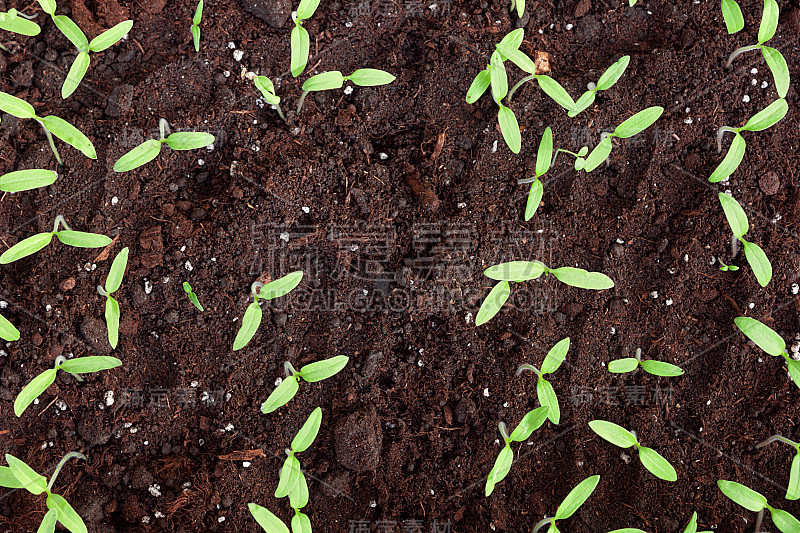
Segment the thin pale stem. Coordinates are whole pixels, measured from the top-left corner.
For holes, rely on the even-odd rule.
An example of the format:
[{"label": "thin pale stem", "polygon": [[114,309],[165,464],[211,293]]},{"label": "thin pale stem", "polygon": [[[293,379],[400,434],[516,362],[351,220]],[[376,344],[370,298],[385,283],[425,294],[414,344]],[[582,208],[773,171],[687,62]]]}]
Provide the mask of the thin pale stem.
[{"label": "thin pale stem", "polygon": [[58,230],[59,224],[63,226],[65,230],[71,230],[70,226],[67,223],[65,219],[62,215],[57,215],[54,222],[53,233],[56,233]]},{"label": "thin pale stem", "polygon": [[760,448],[777,441],[785,443],[797,448],[800,444],[780,435],[774,435],[762,442],[756,445],[755,448]]},{"label": "thin pale stem", "polygon": [[737,129],[727,126],[723,126],[718,129],[717,136],[717,141],[718,153],[722,152],[722,141],[723,137],[726,132],[738,133]]},{"label": "thin pale stem", "polygon": [[760,528],[763,520],[764,512],[764,508],[762,508],[759,512],[757,517],[755,529],[755,533],[759,533],[760,532]]},{"label": "thin pale stem", "polygon": [[[297,109],[296,111],[298,115],[300,114],[306,97],[309,93],[309,91],[304,91],[301,96],[298,102]],[[279,112],[282,116],[282,112],[279,111]]]},{"label": "thin pale stem", "polygon": [[50,146],[55,156],[56,160],[59,165],[63,165],[63,162],[57,149],[54,142],[52,134],[48,130],[41,121],[38,121],[44,130]]},{"label": "thin pale stem", "polygon": [[287,378],[292,377],[297,373],[296,369],[293,366],[288,360],[284,364],[284,370]]},{"label": "thin pale stem", "polygon": [[536,79],[537,75],[536,74],[527,76],[516,83],[508,93],[505,99],[510,103],[512,100],[513,95],[518,88],[529,81]]},{"label": "thin pale stem", "polygon": [[520,365],[516,373],[517,376],[521,375],[525,370],[531,371],[535,373],[537,376],[541,376],[541,371],[534,366],[529,364],[523,364],[521,365]]},{"label": "thin pale stem", "polygon": [[[576,158],[581,157],[576,153],[574,153],[568,150],[562,149],[558,148],[560,149],[556,149],[548,169],[553,167],[558,157],[559,153],[566,153]],[[527,178],[518,180],[518,184],[527,184],[532,183],[540,178],[538,175],[532,178]]]},{"label": "thin pale stem", "polygon": [[165,138],[165,137],[171,134],[171,130],[169,124],[167,120],[162,117],[159,121],[159,131],[162,142]]},{"label": "thin pale stem", "polygon": [[98,285],[97,288],[97,292],[102,296],[107,297],[108,295],[107,291],[102,286]]},{"label": "thin pale stem", "polygon": [[51,477],[47,489],[49,493],[51,491],[55,481],[61,470],[68,460],[75,458],[79,458],[87,461],[87,456],[77,452],[70,452],[63,457],[56,467],[55,471]]},{"label": "thin pale stem", "polygon": [[761,45],[751,45],[743,47],[737,49],[730,55],[726,64],[725,68],[730,68],[734,59],[740,55],[746,52],[753,50],[757,50],[761,48]]},{"label": "thin pale stem", "polygon": [[532,533],[536,533],[546,525],[553,522],[555,519],[555,517],[547,517],[549,518],[545,518],[539,522],[535,525],[533,531],[532,529]]},{"label": "thin pale stem", "polygon": [[254,297],[257,302],[258,298],[258,293],[260,289],[264,286],[264,282],[256,281],[251,284],[251,293]]},{"label": "thin pale stem", "polygon": [[279,115],[281,119],[285,122],[287,121],[284,113],[282,110],[282,109],[279,104],[273,104],[273,106]]},{"label": "thin pale stem", "polygon": [[509,433],[508,435],[507,427],[505,423],[501,421],[498,425],[498,429],[505,442],[508,442],[509,438]]},{"label": "thin pale stem", "polygon": [[731,241],[731,245],[732,257],[734,257],[738,254],[739,248],[739,240],[740,240],[736,235],[732,235]]},{"label": "thin pale stem", "polygon": [[637,348],[636,351],[635,355],[635,359],[640,362],[641,362],[641,352],[642,352],[641,348]]}]

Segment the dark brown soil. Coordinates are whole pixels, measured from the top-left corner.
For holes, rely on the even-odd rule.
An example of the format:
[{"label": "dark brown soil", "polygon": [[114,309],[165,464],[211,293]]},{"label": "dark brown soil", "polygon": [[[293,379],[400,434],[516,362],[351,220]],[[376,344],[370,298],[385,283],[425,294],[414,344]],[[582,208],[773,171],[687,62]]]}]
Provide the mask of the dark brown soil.
[{"label": "dark brown soil", "polygon": [[[788,91],[789,115],[769,131],[748,134],[745,162],[726,187],[749,209],[751,236],[773,261],[774,278],[763,290],[740,254],[732,258],[729,231],[708,176],[720,159],[713,144],[717,126],[741,124],[777,97],[761,55],[744,55],[726,72],[724,60],[735,47],[755,42],[762,2],[742,2],[748,26],[739,35],[727,36],[716,2],[643,2],[631,9],[624,0],[528,1],[523,50],[549,52],[553,74],[575,98],[613,61],[629,53],[631,64],[620,82],[574,120],[530,84],[513,99],[525,142],[519,157],[508,152],[496,127],[496,107],[487,97],[467,106],[464,93],[500,38],[516,26],[505,2],[324,2],[306,26],[312,37],[310,66],[316,71],[380,67],[398,76],[390,86],[315,94],[288,126],[260,102],[246,71],[278,77],[286,111],[294,107],[301,82],[288,76],[289,12],[271,9],[269,0],[207,2],[199,55],[190,44],[193,1],[103,2],[73,0],[58,7],[92,35],[128,17],[136,21],[129,40],[93,57],[86,81],[68,101],[60,98],[61,82],[76,52],[33,2],[8,6],[38,12],[43,34],[26,40],[3,34],[2,89],[72,122],[95,142],[97,162],[60,143],[68,170],[48,189],[1,197],[1,249],[50,226],[60,213],[76,228],[117,237],[111,254],[128,245],[132,257],[121,293],[121,367],[78,382],[64,375],[18,420],[11,405],[22,386],[60,355],[105,354],[103,302],[96,292],[111,262],[57,243],[30,258],[0,269],[0,294],[23,339],[4,347],[0,363],[0,448],[48,474],[64,453],[83,449],[89,461],[69,463],[55,487],[71,501],[92,531],[257,532],[246,503],[256,501],[289,521],[289,501],[274,499],[282,453],[315,405],[323,408],[322,431],[313,446],[299,456],[310,482],[309,514],[316,532],[384,531],[523,532],[553,512],[571,487],[593,473],[603,477],[592,498],[561,530],[581,532],[637,527],[656,533],[681,531],[696,509],[702,528],[728,532],[752,531],[754,514],[728,501],[715,486],[717,479],[735,479],[763,493],[773,505],[800,515],[800,505],[784,500],[792,449],[779,443],[757,451],[753,446],[775,432],[800,441],[800,391],[788,378],[784,363],[749,345],[732,323],[741,313],[763,320],[792,344],[800,331],[800,302],[791,285],[798,282],[799,138],[797,89]],[[561,158],[546,180],[543,206],[530,222],[521,221],[527,189],[515,181],[532,174],[540,132],[552,125],[557,146],[575,150],[651,104],[667,108],[661,120],[645,134],[617,144],[607,166],[586,176]],[[563,409],[560,427],[548,423],[517,449],[510,476],[486,499],[483,483],[499,451],[497,421],[514,425],[537,404],[534,378],[514,375],[521,362],[540,363],[549,347],[568,335],[573,341],[566,363],[552,378]],[[513,286],[515,303],[479,329],[472,318],[490,285],[483,268],[509,259],[533,259],[605,272],[617,283],[612,291],[580,291],[546,280]],[[214,151],[170,152],[133,173],[113,173],[114,160],[156,132],[161,116],[179,130],[211,131],[217,138]],[[253,280],[277,277],[301,267],[307,274],[298,292],[272,307],[252,343],[239,353],[230,350]],[[586,422],[599,418],[625,425],[670,460],[680,477],[672,484],[658,480],[589,430]],[[288,359],[295,366],[339,354],[352,358],[345,371],[323,383],[305,384],[291,404],[267,416],[259,411]],[[0,171],[55,166],[37,124],[2,116]],[[0,497],[0,531],[34,531],[45,510],[44,500],[16,490]],[[641,347],[646,357],[677,363],[687,371],[681,378],[608,374],[606,364]],[[800,79],[800,11],[795,0],[783,1],[780,30],[772,42],[785,54],[794,80]],[[207,311],[198,314],[183,292],[181,282],[190,281]],[[720,273],[715,257],[743,267],[736,273]],[[238,63],[229,44],[245,53]]]}]

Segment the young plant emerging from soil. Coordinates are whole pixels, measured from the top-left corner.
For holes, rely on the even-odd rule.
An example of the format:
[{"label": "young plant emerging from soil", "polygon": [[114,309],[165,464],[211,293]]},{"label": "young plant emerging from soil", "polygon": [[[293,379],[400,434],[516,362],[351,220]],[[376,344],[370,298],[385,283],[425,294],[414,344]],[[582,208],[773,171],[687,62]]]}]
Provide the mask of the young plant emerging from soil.
[{"label": "young plant emerging from soil", "polygon": [[0,191],[12,193],[20,192],[48,186],[54,183],[57,178],[57,173],[44,169],[28,169],[11,172],[0,176]]},{"label": "young plant emerging from soil", "polygon": [[722,12],[728,33],[731,34],[735,33],[743,29],[745,24],[744,18],[741,9],[736,0],[721,0],[721,6]]},{"label": "young plant emerging from soil", "polygon": [[735,245],[737,241],[742,243],[746,258],[751,267],[758,282],[762,287],[766,287],[772,276],[772,267],[770,262],[766,255],[759,246],[744,239],[744,235],[749,231],[749,222],[743,209],[739,203],[730,195],[723,193],[718,193],[718,197],[721,204],[730,227],[736,240],[732,241]]},{"label": "young plant emerging from soil", "polygon": [[757,320],[747,317],[738,317],[734,319],[735,324],[740,331],[754,343],[765,352],[774,357],[783,357],[787,363],[790,375],[795,384],[800,388],[800,362],[792,358],[786,351],[786,345],[783,339],[772,329]]},{"label": "young plant emerging from soil", "polygon": [[306,80],[302,85],[303,92],[299,100],[296,112],[299,116],[306,97],[311,92],[339,89],[343,87],[345,81],[350,81],[357,86],[366,87],[385,85],[392,83],[396,78],[390,73],[377,69],[364,68],[355,70],[350,76],[344,76],[340,71],[331,71],[318,74]]},{"label": "young plant emerging from soil", "polygon": [[774,435],[766,440],[756,445],[755,448],[761,448],[775,442],[782,442],[791,446],[796,450],[791,464],[790,471],[789,482],[785,498],[792,501],[800,499],[800,444],[780,435]]},{"label": "young plant emerging from soil", "polygon": [[102,33],[90,41],[73,20],[64,15],[55,15],[56,5],[55,0],[38,0],[43,10],[50,15],[55,25],[64,35],[79,51],[65,79],[62,89],[62,98],[66,99],[75,91],[85,75],[90,63],[90,53],[100,52],[112,46],[121,40],[132,29],[133,20],[127,20]]},{"label": "young plant emerging from soil", "polygon": [[263,314],[260,305],[261,300],[266,301],[284,296],[296,288],[302,279],[303,275],[303,271],[295,271],[283,277],[273,281],[265,285],[258,282],[253,283],[250,290],[254,300],[247,308],[243,318],[241,326],[234,341],[233,348],[234,351],[244,348],[250,341],[255,334],[261,322]]},{"label": "young plant emerging from soil", "polygon": [[200,25],[202,19],[203,7],[203,0],[200,0],[197,6],[193,19],[191,28],[191,32],[193,40],[194,47],[196,52],[199,52],[200,44],[200,37],[201,33],[199,25]]},{"label": "young plant emerging from soil", "polygon": [[197,295],[193,291],[191,285],[187,282],[183,282],[183,288],[188,297],[190,301],[199,311],[203,312],[205,310],[199,301]]},{"label": "young plant emerging from soil", "polygon": [[40,27],[35,23],[27,18],[27,16],[19,12],[15,9],[9,9],[8,12],[0,12],[0,29],[16,33],[27,36],[37,36],[41,31]]},{"label": "young plant emerging from soil", "polygon": [[[763,45],[773,37],[777,29],[780,12],[780,8],[776,0],[765,0],[763,13],[758,34],[758,44],[746,46],[737,49],[731,54],[726,64],[726,68],[730,67],[733,61],[740,55],[748,51],[760,50],[773,76],[778,96],[782,99],[786,97],[790,84],[790,76],[786,60],[779,50]],[[735,17],[733,10],[729,10],[729,15]],[[723,14],[726,11],[723,1]],[[738,20],[734,27],[738,27]],[[737,15],[741,18],[741,12]],[[726,15],[726,25],[728,20]],[[743,27],[743,18],[741,21]]]},{"label": "young plant emerging from soil", "polygon": [[545,525],[550,524],[547,533],[560,533],[556,525],[556,520],[563,520],[570,517],[586,502],[593,492],[598,484],[600,479],[600,475],[594,475],[585,479],[572,489],[558,507],[554,516],[546,518],[537,523],[533,529],[533,533],[538,533]]},{"label": "young plant emerging from soil", "polygon": [[288,403],[297,393],[299,389],[299,381],[316,382],[324,380],[335,375],[345,367],[350,359],[346,356],[341,355],[305,365],[298,372],[288,361],[283,364],[286,376],[262,405],[261,409],[264,414],[272,412]]},{"label": "young plant emerging from soil", "polygon": [[717,483],[719,489],[724,495],[742,507],[758,514],[755,531],[760,532],[765,508],[769,510],[774,524],[782,533],[797,533],[800,529],[800,522],[788,512],[770,506],[764,496],[744,485],[732,481],[722,480],[718,480]]},{"label": "young plant emerging from soil", "polygon": [[76,128],[61,118],[53,116],[38,117],[33,107],[25,101],[0,91],[0,110],[21,119],[34,119],[41,125],[44,130],[51,148],[59,165],[64,165],[52,137],[53,135],[75,148],[91,159],[96,159],[97,155],[94,147],[89,139]]},{"label": "young plant emerging from soil", "polygon": [[108,333],[108,339],[112,348],[116,348],[118,343],[120,314],[119,304],[112,294],[118,290],[121,284],[127,265],[129,253],[129,247],[124,247],[113,261],[104,287],[98,285],[97,290],[100,295],[106,297],[105,312],[105,317]]},{"label": "young plant emerging from soil", "polygon": [[721,259],[719,259],[720,265],[719,270],[725,272],[734,272],[739,270],[739,267],[734,265],[728,265],[724,263]]},{"label": "young plant emerging from soil", "polygon": [[626,449],[635,446],[638,452],[639,458],[645,468],[658,478],[668,481],[673,482],[677,480],[677,473],[670,463],[653,449],[641,445],[633,432],[629,431],[618,425],[611,422],[600,420],[594,420],[589,422],[589,426],[597,435],[618,447]]},{"label": "young plant emerging from soil", "polygon": [[19,340],[20,336],[19,330],[9,321],[0,314],[0,339],[10,342]]},{"label": "young plant emerging from soil", "polygon": [[122,364],[118,358],[104,356],[89,356],[65,360],[57,357],[55,367],[44,371],[29,382],[18,395],[14,402],[14,411],[16,416],[20,417],[27,407],[54,382],[58,371],[61,370],[71,374],[80,380],[79,374],[96,372],[114,368]]},{"label": "young plant emerging from soil", "polygon": [[62,496],[51,492],[56,479],[66,462],[73,458],[86,459],[85,455],[75,452],[70,452],[61,459],[49,481],[43,476],[39,474],[24,462],[10,454],[4,455],[9,467],[0,467],[0,486],[13,489],[23,488],[34,495],[47,494],[46,503],[48,511],[44,516],[38,529],[38,533],[54,533],[58,522],[72,533],[87,533],[87,528],[80,516]]},{"label": "young plant emerging from soil", "polygon": [[139,167],[155,159],[160,153],[163,143],[175,150],[190,150],[208,147],[214,143],[215,137],[209,133],[195,132],[181,132],[171,133],[168,122],[162,118],[159,122],[160,140],[150,139],[125,154],[114,165],[114,171],[119,172],[126,172]]},{"label": "young plant emerging from soil", "polygon": [[625,358],[612,361],[608,363],[608,370],[613,373],[626,373],[635,371],[640,366],[647,373],[658,376],[673,377],[683,375],[684,371],[679,367],[665,362],[654,360],[641,360],[641,348],[637,348],[634,358]]},{"label": "young plant emerging from soil", "polygon": [[[50,243],[54,235],[63,243],[73,247],[86,248],[99,248],[104,247],[111,243],[112,239],[104,235],[70,230],[63,216],[58,215],[55,220],[52,232],[36,234],[19,242],[0,255],[0,264],[8,264],[38,252]],[[63,230],[59,230],[59,226],[64,226]]]},{"label": "young plant emerging from soil", "polygon": [[484,324],[496,315],[502,307],[510,295],[510,283],[528,281],[538,278],[543,274],[546,276],[551,274],[560,281],[568,285],[579,288],[595,290],[602,290],[612,288],[615,282],[604,274],[571,267],[550,268],[540,261],[513,261],[496,265],[485,269],[484,275],[498,282],[481,305],[475,320],[476,327]]},{"label": "young plant emerging from soil", "polygon": [[663,107],[654,106],[639,112],[629,118],[616,127],[612,133],[603,133],[600,141],[584,160],[581,158],[576,159],[576,167],[590,173],[607,160],[612,150],[612,138],[629,138],[645,130],[658,120],[664,111]]},{"label": "young plant emerging from soil", "polygon": [[740,165],[745,153],[746,145],[744,138],[740,133],[744,131],[762,131],[772,126],[784,118],[788,111],[788,103],[783,99],[778,99],[749,119],[744,126],[737,128],[726,126],[720,127],[717,132],[717,143],[718,153],[722,151],[722,140],[725,132],[733,132],[735,136],[726,155],[723,160],[710,176],[709,181],[713,183],[724,180],[734,173]]},{"label": "young plant emerging from soil", "polygon": [[[698,517],[697,512],[693,512],[693,514],[683,533],[698,533]],[[699,533],[711,533],[713,532],[707,531],[703,531]]]},{"label": "young plant emerging from soil", "polygon": [[553,373],[561,366],[570,347],[570,339],[567,337],[559,342],[550,349],[545,358],[540,369],[530,364],[521,364],[515,375],[519,376],[526,370],[533,372],[537,375],[537,395],[541,406],[548,408],[548,417],[554,425],[558,425],[560,420],[560,410],[558,400],[554,390],[550,382],[545,379],[544,375]]},{"label": "young plant emerging from soil", "polygon": [[573,109],[569,111],[568,116],[575,117],[594,103],[597,92],[610,89],[621,77],[624,73],[630,61],[630,56],[627,55],[622,57],[608,68],[601,76],[599,80],[576,101]]},{"label": "young plant emerging from soil", "polygon": [[548,415],[548,407],[543,406],[532,410],[527,413],[519,424],[509,436],[506,426],[504,422],[499,422],[498,427],[499,431],[504,441],[504,447],[500,452],[493,467],[488,475],[485,487],[485,496],[490,496],[497,484],[505,478],[510,470],[513,460],[513,451],[511,448],[511,442],[523,442],[528,439],[533,432],[541,427],[547,419]]},{"label": "young plant emerging from soil", "polygon": [[312,16],[316,10],[319,4],[319,0],[301,0],[296,12],[291,15],[295,25],[291,32],[290,38],[291,52],[290,64],[291,72],[294,77],[298,77],[305,70],[308,59],[310,47],[310,38],[306,29],[302,27],[302,22]]}]

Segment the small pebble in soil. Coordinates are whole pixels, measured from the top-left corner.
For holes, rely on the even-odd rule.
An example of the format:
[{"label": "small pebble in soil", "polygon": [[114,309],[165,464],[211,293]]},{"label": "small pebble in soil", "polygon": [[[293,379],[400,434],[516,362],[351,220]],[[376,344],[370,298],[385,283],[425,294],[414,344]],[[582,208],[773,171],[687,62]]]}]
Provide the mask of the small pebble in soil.
[{"label": "small pebble in soil", "polygon": [[119,201],[119,198],[117,196],[113,196],[115,197],[112,197],[111,202],[112,205],[117,205]]},{"label": "small pebble in soil", "polygon": [[184,266],[187,271],[192,271],[193,269],[193,267],[190,261],[186,261]]},{"label": "small pebble in soil", "polygon": [[349,85],[345,87],[343,92],[344,92],[345,95],[351,95],[353,92],[353,87]]},{"label": "small pebble in soil", "polygon": [[468,325],[471,321],[473,317],[473,314],[470,312],[469,311],[466,315],[465,320]]},{"label": "small pebble in soil", "polygon": [[221,523],[225,521],[225,516],[221,516],[218,518],[218,522]]},{"label": "small pebble in soil", "polygon": [[379,153],[379,158],[384,161],[388,159],[388,154],[387,154],[383,152]]},{"label": "small pebble in soil", "polygon": [[235,50],[233,53],[233,58],[238,62],[242,60],[244,53],[242,50]]},{"label": "small pebble in soil", "polygon": [[152,484],[148,489],[149,493],[154,497],[160,497],[161,495],[160,489],[160,485],[156,484]]},{"label": "small pebble in soil", "polygon": [[573,24],[569,23],[565,25],[565,29],[568,31],[569,31],[573,28]]},{"label": "small pebble in soil", "polygon": [[659,297],[658,291],[652,291],[650,294],[651,298],[656,299]]},{"label": "small pebble in soil", "polygon": [[251,466],[251,462],[247,461],[245,461],[242,463],[242,467],[245,468],[247,468]]},{"label": "small pebble in soil", "polygon": [[753,309],[755,306],[755,304],[751,302],[751,303],[748,304],[748,308],[751,309]]},{"label": "small pebble in soil", "polygon": [[673,300],[671,299],[667,299],[665,302],[666,305],[669,306],[673,305]]},{"label": "small pebble in soil", "polygon": [[306,214],[309,214],[310,212],[310,208],[306,206],[304,206],[300,209]]},{"label": "small pebble in soil", "polygon": [[275,386],[278,387],[282,382],[283,381],[282,378],[278,377],[275,381]]},{"label": "small pebble in soil", "polygon": [[752,68],[750,72],[752,76],[758,74],[758,69],[754,67],[755,68]]},{"label": "small pebble in soil", "polygon": [[792,284],[791,289],[793,295],[797,295],[800,291],[800,285],[796,284],[798,283],[793,283],[795,284]]},{"label": "small pebble in soil", "polygon": [[750,98],[749,95],[745,94],[742,99],[743,104],[744,103],[748,103],[750,102]]},{"label": "small pebble in soil", "polygon": [[752,79],[751,81],[751,85],[755,87],[756,86],[758,85],[758,81],[756,79]]},{"label": "small pebble in soil", "polygon": [[104,401],[106,406],[110,406],[114,404],[114,392],[111,390],[107,390],[104,396]]},{"label": "small pebble in soil", "polygon": [[488,398],[490,395],[488,387],[486,388],[484,388],[483,393],[484,396]]},{"label": "small pebble in soil", "polygon": [[153,286],[152,282],[148,280],[144,282],[144,288],[145,294],[149,294],[148,295],[152,292],[153,288]]},{"label": "small pebble in soil", "polygon": [[766,81],[762,81],[761,86],[762,89],[764,89],[768,87],[769,83]]},{"label": "small pebble in soil", "polygon": [[463,209],[466,208],[467,204],[464,202],[459,202],[457,205],[457,206],[459,209]]},{"label": "small pebble in soil", "polygon": [[498,148],[498,142],[496,139],[493,143],[491,151],[493,152],[491,153],[496,153]]}]

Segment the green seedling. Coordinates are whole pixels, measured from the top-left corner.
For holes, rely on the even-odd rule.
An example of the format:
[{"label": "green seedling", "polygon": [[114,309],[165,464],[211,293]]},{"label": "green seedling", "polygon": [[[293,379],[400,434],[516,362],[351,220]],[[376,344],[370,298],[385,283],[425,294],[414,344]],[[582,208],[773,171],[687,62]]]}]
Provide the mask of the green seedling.
[{"label": "green seedling", "polygon": [[735,0],[722,0],[721,6],[723,17],[728,33],[731,34],[735,33],[743,29],[745,24],[744,18],[740,7]]},{"label": "green seedling", "polygon": [[53,140],[53,135],[75,148],[91,159],[96,159],[97,155],[94,147],[89,139],[76,128],[61,118],[54,116],[38,117],[33,107],[25,101],[0,91],[0,110],[21,119],[34,119],[41,125],[44,130],[51,148],[59,165],[64,165]]},{"label": "green seedling", "polygon": [[[734,59],[743,53],[754,50],[760,50],[773,76],[779,98],[786,98],[790,84],[790,75],[786,60],[779,50],[763,45],[774,36],[777,29],[780,12],[780,8],[776,0],[765,0],[763,13],[758,35],[758,44],[746,46],[737,49],[730,55],[725,68],[730,67]],[[725,13],[724,6],[725,2],[723,2],[723,13]],[[741,17],[740,11],[737,17]],[[728,20],[726,16],[726,25]],[[743,18],[741,21],[743,27]]]},{"label": "green seedling", "polygon": [[43,372],[30,381],[17,396],[14,402],[14,411],[16,416],[20,417],[27,407],[54,382],[58,371],[62,370],[81,380],[80,374],[96,372],[114,368],[121,365],[121,361],[117,358],[105,356],[88,356],[66,360],[62,357],[57,359],[54,367]]},{"label": "green seedling", "polygon": [[120,310],[119,305],[116,299],[111,295],[118,290],[121,284],[127,265],[129,253],[129,248],[125,247],[120,252],[113,261],[104,287],[98,285],[97,290],[100,295],[106,297],[105,312],[105,318],[107,325],[109,343],[113,348],[117,348],[119,332]]},{"label": "green seedling", "polygon": [[602,438],[618,447],[626,449],[635,446],[638,452],[639,458],[645,468],[657,477],[664,480],[673,482],[677,480],[677,473],[670,463],[653,449],[647,447],[641,446],[635,434],[614,423],[601,420],[594,420],[589,422],[590,428],[598,435]]},{"label": "green seedling", "polygon": [[738,271],[740,267],[733,265],[726,265],[720,258],[719,261],[721,265],[719,269],[724,272],[731,272]]},{"label": "green seedling", "polygon": [[576,101],[573,109],[569,111],[568,116],[575,117],[594,103],[597,91],[602,91],[610,89],[621,77],[627,68],[630,61],[630,56],[624,56],[609,67],[601,76],[599,80]]},{"label": "green seedling", "polygon": [[0,314],[0,339],[10,342],[19,340],[20,336],[19,330],[9,321]]},{"label": "green seedling", "polygon": [[266,102],[274,107],[283,121],[286,122],[286,117],[280,105],[281,98],[275,93],[275,88],[273,82],[265,76],[258,76],[254,79],[254,83],[257,89],[258,88]]},{"label": "green seedling", "polygon": [[159,155],[163,144],[165,144],[174,150],[192,150],[207,147],[214,143],[215,137],[209,133],[193,132],[181,132],[171,133],[169,123],[163,117],[159,122],[160,140],[150,139],[125,154],[115,163],[113,168],[117,172],[126,172],[147,164]]},{"label": "green seedling", "polygon": [[[109,245],[113,240],[104,235],[70,230],[63,216],[58,215],[55,220],[52,232],[36,234],[21,241],[4,252],[0,257],[0,264],[8,264],[34,254],[48,245],[54,235],[63,243],[73,247],[84,248],[100,248]],[[63,225],[64,229],[59,231],[59,225]]]},{"label": "green seedling", "polygon": [[0,486],[13,489],[23,488],[34,495],[47,494],[46,503],[48,511],[44,516],[38,529],[38,533],[54,533],[58,522],[72,533],[87,533],[87,528],[80,516],[62,496],[52,493],[54,483],[61,470],[68,460],[75,458],[86,460],[86,456],[76,452],[70,452],[61,459],[49,481],[43,476],[39,474],[24,462],[10,454],[4,455],[9,467],[0,467]]},{"label": "green seedling", "polygon": [[547,419],[548,415],[548,407],[542,406],[528,412],[509,436],[505,422],[499,422],[498,427],[499,431],[504,441],[504,446],[497,458],[493,467],[488,475],[485,487],[485,496],[490,496],[497,484],[505,478],[510,470],[513,460],[513,452],[511,448],[511,442],[523,442],[528,439],[533,432],[541,427]]},{"label": "green seedling", "polygon": [[52,171],[44,169],[28,169],[8,173],[0,176],[0,191],[13,193],[30,190],[51,185],[57,180],[57,174]]},{"label": "green seedling", "polygon": [[347,364],[349,360],[347,356],[342,355],[305,365],[298,372],[288,361],[283,364],[286,377],[270,395],[260,408],[264,414],[270,413],[287,404],[297,393],[299,389],[299,381],[314,382],[321,381],[333,376],[342,370]]},{"label": "green seedling", "polygon": [[548,407],[548,417],[554,425],[558,425],[560,420],[560,410],[558,400],[554,390],[550,382],[545,379],[544,375],[554,373],[561,365],[570,347],[570,340],[568,336],[553,346],[547,354],[541,366],[541,370],[530,364],[521,364],[515,375],[519,376],[526,370],[534,372],[537,376],[537,395],[541,406]]},{"label": "green seedling", "polygon": [[754,447],[758,449],[777,441],[782,442],[791,446],[795,449],[795,454],[792,461],[790,471],[789,482],[785,498],[792,501],[800,499],[800,444],[780,435],[774,435]]},{"label": "green seedling", "polygon": [[[693,514],[686,528],[683,533],[698,533],[698,521],[698,517],[697,512],[693,512]],[[701,533],[711,533],[713,532],[707,531],[700,532]]]},{"label": "green seedling", "polygon": [[764,324],[754,319],[746,317],[738,317],[733,320],[738,329],[761,349],[768,354],[775,357],[783,357],[787,363],[790,375],[795,384],[800,388],[800,362],[792,358],[786,351],[786,345],[783,339],[773,330]]},{"label": "green seedling", "polygon": [[105,50],[120,41],[131,30],[133,23],[132,19],[125,21],[102,33],[90,41],[73,20],[64,15],[55,15],[56,5],[55,0],[38,0],[44,11],[50,15],[55,25],[74,46],[80,51],[69,71],[62,87],[62,98],[66,99],[75,91],[87,72],[90,62],[90,53],[96,53]]},{"label": "green seedling", "polygon": [[311,92],[339,89],[343,87],[345,81],[350,81],[357,86],[366,87],[386,85],[391,83],[397,78],[390,73],[377,69],[364,68],[354,71],[350,76],[343,76],[341,72],[337,71],[331,71],[318,74],[306,80],[302,85],[303,92],[298,102],[297,110],[297,114],[300,114],[304,102],[307,95]]},{"label": "green seedling", "polygon": [[319,0],[301,0],[296,12],[292,14],[295,25],[291,32],[290,38],[291,50],[290,66],[293,77],[298,77],[306,69],[310,48],[310,38],[306,29],[302,27],[302,22],[312,16],[316,10],[319,4]]},{"label": "green seedling", "polygon": [[607,160],[612,150],[612,138],[629,138],[645,130],[658,120],[664,111],[662,107],[654,106],[639,112],[632,116],[616,127],[612,133],[602,133],[601,140],[598,144],[585,159],[581,158],[576,158],[576,169],[581,169],[587,172],[591,172]]},{"label": "green seedling", "polygon": [[197,296],[193,291],[191,285],[187,282],[183,282],[183,288],[188,297],[191,302],[199,311],[203,312],[204,310],[203,306],[201,305]]},{"label": "green seedling", "polygon": [[28,36],[35,36],[39,34],[41,30],[39,26],[22,13],[19,12],[15,9],[9,9],[9,11],[4,13],[0,12],[0,29]]},{"label": "green seedling", "polygon": [[568,285],[579,288],[595,290],[602,290],[612,288],[615,284],[609,277],[601,273],[570,267],[563,267],[551,269],[539,261],[514,261],[495,265],[486,269],[484,275],[499,282],[495,286],[481,305],[475,320],[476,327],[484,324],[498,313],[510,295],[510,283],[528,281],[538,278],[543,274],[546,276],[551,274],[560,281]]},{"label": "green seedling", "polygon": [[283,277],[273,281],[265,285],[259,282],[254,282],[251,287],[251,291],[254,301],[247,308],[243,318],[241,326],[234,341],[233,348],[234,351],[244,348],[250,341],[255,334],[262,320],[263,313],[260,306],[260,300],[266,301],[284,296],[293,290],[301,282],[303,275],[303,271],[295,271]]},{"label": "green seedling", "polygon": [[760,532],[765,508],[769,510],[774,524],[782,533],[798,533],[800,530],[800,522],[794,516],[787,512],[770,506],[764,496],[744,485],[732,481],[722,480],[718,480],[717,485],[724,495],[742,507],[758,514],[755,531]]},{"label": "green seedling", "polygon": [[201,31],[199,26],[201,22],[202,18],[203,6],[203,0],[200,0],[197,6],[195,14],[194,14],[191,28],[191,32],[193,40],[194,47],[197,53],[199,52],[200,44],[200,39]]},{"label": "green seedling", "polygon": [[733,132],[735,136],[727,153],[720,165],[715,169],[709,178],[710,182],[715,183],[726,179],[738,168],[745,154],[746,144],[744,138],[740,133],[744,131],[762,131],[772,126],[784,118],[788,111],[788,103],[783,99],[778,99],[749,119],[745,125],[739,128],[723,126],[718,129],[717,136],[717,143],[718,153],[722,152],[722,140],[725,132]]},{"label": "green seedling", "polygon": [[761,248],[757,245],[744,239],[744,235],[749,231],[749,222],[743,209],[739,203],[730,195],[723,193],[718,193],[718,197],[724,211],[726,218],[733,233],[735,239],[732,243],[741,242],[745,252],[745,256],[753,271],[758,282],[762,287],[766,287],[772,276],[772,267],[768,258]]},{"label": "green seedling", "polygon": [[637,348],[634,358],[625,358],[616,360],[609,362],[608,367],[609,371],[613,373],[626,373],[635,371],[640,366],[646,372],[657,376],[672,377],[683,375],[684,371],[679,367],[665,362],[654,360],[641,360],[641,348]]},{"label": "green seedling", "polygon": [[560,533],[556,525],[556,520],[563,520],[570,517],[586,502],[593,492],[598,484],[600,479],[600,475],[594,475],[585,479],[571,490],[559,506],[554,516],[545,518],[536,524],[532,533],[538,533],[545,525],[549,524],[548,533]]}]

